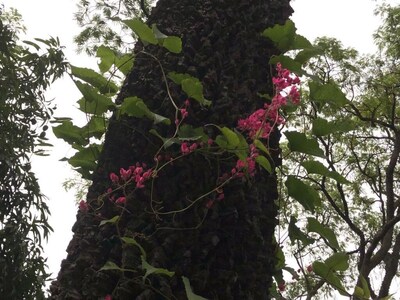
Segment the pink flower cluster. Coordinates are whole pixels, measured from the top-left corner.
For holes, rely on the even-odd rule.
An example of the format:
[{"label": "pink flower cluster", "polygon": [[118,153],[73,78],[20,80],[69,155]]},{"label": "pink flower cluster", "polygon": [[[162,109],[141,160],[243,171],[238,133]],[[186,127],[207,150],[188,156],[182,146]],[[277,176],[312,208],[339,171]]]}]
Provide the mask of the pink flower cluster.
[{"label": "pink flower cluster", "polygon": [[179,125],[184,119],[188,117],[189,114],[187,110],[190,105],[190,103],[189,99],[186,99],[184,102],[184,103],[183,107],[179,109],[180,115],[181,115],[181,119],[180,121],[177,117],[175,120],[175,125]]},{"label": "pink flower cluster", "polygon": [[283,92],[289,98],[293,104],[298,104],[300,101],[300,94],[298,90],[298,84],[300,84],[300,80],[297,76],[286,69],[283,69],[280,63],[278,63],[276,68],[278,77],[273,77],[272,80],[276,90],[276,97]]},{"label": "pink flower cluster", "polygon": [[119,184],[120,181],[125,182],[134,181],[136,184],[136,188],[143,188],[144,186],[144,182],[149,179],[152,175],[153,170],[151,169],[145,169],[147,168],[146,164],[144,164],[136,163],[136,165],[132,165],[127,169],[121,168],[120,171],[120,176],[119,176],[114,173],[110,173],[110,177],[111,181],[115,184]]},{"label": "pink flower cluster", "polygon": [[196,150],[198,146],[198,144],[196,143],[189,144],[188,142],[182,142],[181,147],[180,149],[182,154],[188,154]]},{"label": "pink flower cluster", "polygon": [[87,202],[85,200],[81,200],[79,203],[79,210],[85,213],[89,210],[89,206]]},{"label": "pink flower cluster", "polygon": [[250,177],[254,177],[256,170],[256,162],[255,160],[259,154],[254,144],[250,144],[250,155],[244,160],[237,160],[236,165],[231,171],[232,176],[241,177],[245,176],[245,171]]},{"label": "pink flower cluster", "polygon": [[300,82],[299,78],[286,69],[282,69],[281,63],[278,63],[276,68],[277,72],[277,76],[272,79],[275,89],[275,94],[270,104],[265,104],[263,108],[256,111],[245,119],[240,119],[238,122],[238,129],[248,132],[248,134],[251,139],[258,138],[268,138],[274,126],[285,123],[283,117],[279,115],[279,109],[287,104],[288,97],[293,104],[298,104],[300,100],[300,94],[297,86]]},{"label": "pink flower cluster", "polygon": [[266,109],[259,109],[251,114],[248,118],[244,119],[239,119],[237,128],[243,131],[248,131],[249,137],[253,139],[257,137],[262,138],[268,138],[269,135],[272,129],[270,123],[266,121],[267,112]]}]

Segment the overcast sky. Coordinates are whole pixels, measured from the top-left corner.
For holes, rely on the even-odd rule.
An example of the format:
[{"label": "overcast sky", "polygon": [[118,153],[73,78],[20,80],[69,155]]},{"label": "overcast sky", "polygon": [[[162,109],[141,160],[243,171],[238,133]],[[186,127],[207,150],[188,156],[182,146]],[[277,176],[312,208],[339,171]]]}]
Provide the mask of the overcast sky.
[{"label": "overcast sky", "polygon": [[[383,1],[363,0],[295,0],[291,2],[295,12],[293,18],[299,33],[312,40],[319,36],[327,36],[334,37],[342,41],[344,45],[354,47],[362,53],[366,53],[375,51],[371,35],[379,24],[379,19],[372,14],[377,4]],[[39,178],[42,191],[49,199],[48,201],[52,215],[50,221],[54,230],[45,249],[50,270],[56,276],[62,259],[66,256],[65,250],[72,236],[71,228],[75,220],[76,206],[73,192],[67,193],[62,188],[62,182],[73,174],[67,164],[57,161],[61,158],[72,154],[69,146],[62,142],[56,142],[50,157],[35,159],[33,166],[36,173]],[[76,1],[66,0],[0,0],[7,7],[16,7],[22,15],[27,29],[29,38],[38,37],[58,36],[66,48],[65,52],[69,61],[76,65],[94,67],[95,60],[76,54],[72,39],[80,31],[73,19]],[[80,97],[79,93],[67,77],[56,82],[47,94],[49,98],[53,98],[58,107],[55,116],[69,116],[79,120],[84,118],[83,114],[74,108],[76,102]],[[393,4],[399,4],[399,0],[386,1]]]}]

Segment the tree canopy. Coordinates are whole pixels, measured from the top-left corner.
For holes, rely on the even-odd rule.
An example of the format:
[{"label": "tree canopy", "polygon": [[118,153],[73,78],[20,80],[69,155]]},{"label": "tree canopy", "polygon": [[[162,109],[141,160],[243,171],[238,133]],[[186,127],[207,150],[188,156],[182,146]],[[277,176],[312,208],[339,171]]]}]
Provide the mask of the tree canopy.
[{"label": "tree canopy", "polygon": [[0,10],[0,132],[0,270],[0,294],[7,299],[44,299],[43,285],[49,276],[46,269],[42,251],[42,237],[47,238],[51,229],[48,219],[49,210],[44,197],[41,193],[38,183],[30,163],[32,154],[40,155],[44,153],[43,147],[48,146],[46,138],[47,123],[52,115],[52,109],[44,97],[43,93],[54,80],[62,75],[65,69],[63,54],[57,39],[28,41],[20,42],[18,36],[23,28],[19,16],[16,11],[4,12]]}]

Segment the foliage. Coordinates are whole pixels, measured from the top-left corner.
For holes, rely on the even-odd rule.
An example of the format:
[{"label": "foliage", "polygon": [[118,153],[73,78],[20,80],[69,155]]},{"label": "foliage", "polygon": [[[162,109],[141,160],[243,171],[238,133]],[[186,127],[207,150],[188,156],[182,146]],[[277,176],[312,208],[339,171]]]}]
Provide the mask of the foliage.
[{"label": "foliage", "polygon": [[132,20],[134,17],[143,20],[148,17],[151,5],[156,1],[152,0],[108,0],[104,1],[92,0],[80,0],[78,7],[78,11],[75,15],[76,20],[83,29],[81,33],[75,37],[75,41],[80,51],[83,50],[90,55],[94,55],[99,46],[105,46],[110,48],[115,51],[123,49],[123,52],[129,52],[133,47],[134,40],[132,38],[131,34],[127,29],[127,24],[121,23],[120,20]]},{"label": "foliage", "polygon": [[[390,296],[390,286],[395,277],[399,261],[400,239],[397,224],[400,220],[398,209],[398,169],[396,165],[400,154],[400,135],[398,126],[399,70],[398,27],[399,9],[384,5],[379,11],[385,20],[375,36],[381,52],[374,56],[360,57],[354,49],[344,49],[339,41],[327,38],[319,38],[314,45],[298,34],[292,21],[266,29],[262,34],[273,41],[280,50],[292,52],[272,57],[271,63],[281,62],[284,67],[307,79],[301,106],[297,108],[293,103],[280,108],[291,131],[284,132],[288,143],[282,145],[285,164],[280,169],[281,178],[287,190],[282,186],[280,203],[281,213],[278,240],[283,248],[276,251],[277,259],[276,284],[271,291],[277,299],[310,299],[314,297],[331,296],[334,291],[350,298],[361,299],[379,298],[387,300]],[[93,115],[118,110],[120,114],[149,119],[156,123],[168,123],[167,119],[151,112],[140,97],[127,98],[123,105],[117,106],[111,102],[115,92],[110,80],[104,81],[95,73],[74,68],[71,73],[85,82],[76,84],[84,96],[82,110]],[[158,163],[158,154],[175,144],[181,145],[181,156],[204,151],[193,142],[207,137],[201,128],[188,128],[182,123],[187,107],[178,107],[171,97],[171,104],[176,108],[176,131],[173,136],[163,137],[155,129],[150,132],[159,137],[163,145],[154,157]],[[168,39],[155,28],[145,27],[139,19],[127,18],[124,22],[144,43],[163,46],[173,52],[179,52],[180,44],[176,38]],[[240,159],[246,158],[250,151],[240,151],[244,137],[234,128],[214,126],[222,133],[214,140],[217,151],[233,153]],[[103,131],[76,127],[63,119],[57,133],[80,150],[87,149],[94,131],[100,137]],[[179,85],[186,94],[203,105],[209,104],[202,94],[203,87],[197,79],[187,74],[169,73],[163,76]],[[103,74],[113,65],[118,69],[119,52],[114,50],[122,45],[122,38],[118,37],[107,47],[87,46],[87,51],[93,53],[97,48],[97,55],[101,58],[100,69]],[[127,183],[111,189],[105,196],[113,198],[117,206],[123,207],[132,194],[126,192]],[[71,161],[89,176],[95,164],[90,162],[83,153]],[[258,165],[272,172],[267,147],[257,146],[258,150],[266,149],[265,160],[257,160]],[[105,22],[114,19],[109,9],[104,20],[99,15],[94,19],[100,29]],[[285,262],[284,254],[293,256],[297,267],[291,267],[292,262]],[[99,32],[94,35],[99,41],[110,37]],[[164,162],[153,170],[156,174],[170,162]],[[293,277],[292,282],[284,283],[284,272]],[[102,224],[118,224],[119,218],[113,218]],[[83,45],[91,37],[89,29],[86,37],[81,35]],[[384,274],[380,281],[374,282],[377,274]],[[90,208],[83,202],[80,209],[86,211]],[[115,183],[124,181],[114,174]],[[120,174],[121,178],[129,171],[124,169]],[[215,199],[205,205],[212,208]],[[204,199],[200,196],[192,204]],[[82,7],[89,7],[86,0]]]},{"label": "foliage", "polygon": [[51,38],[47,40],[37,39],[30,41],[18,42],[18,35],[23,28],[20,21],[20,16],[14,11],[4,14],[0,12],[0,76],[1,80],[0,93],[0,141],[1,145],[0,152],[0,283],[0,292],[3,298],[10,299],[44,299],[44,294],[42,289],[48,277],[45,268],[45,260],[42,255],[42,237],[47,238],[51,228],[47,220],[49,211],[42,195],[35,175],[31,169],[30,160],[32,154],[45,155],[43,147],[49,146],[46,137],[47,123],[53,111],[44,97],[44,91],[52,82],[63,74],[65,67],[64,58],[58,40]]},{"label": "foliage", "polygon": [[[398,207],[399,195],[398,177],[399,171],[397,164],[400,152],[399,117],[399,73],[398,63],[399,56],[397,39],[399,7],[383,6],[380,11],[385,20],[375,36],[380,49],[379,54],[362,57],[353,49],[345,49],[338,40],[321,37],[311,46],[297,48],[286,45],[286,50],[298,49],[279,57],[284,65],[308,77],[308,87],[304,85],[301,105],[297,111],[288,111],[286,117],[290,132],[286,132],[287,145],[282,145],[286,161],[281,170],[281,179],[289,190],[282,192],[279,204],[281,208],[279,239],[287,256],[293,257],[297,265],[290,268],[292,262],[281,268],[293,278],[284,284],[282,273],[277,277],[279,289],[275,296],[280,299],[310,299],[314,297],[332,297],[332,288],[343,295],[357,299],[389,299],[391,283],[397,275],[396,271],[399,261],[400,238],[397,224],[400,220]],[[293,30],[286,29],[276,42],[292,40]]]},{"label": "foliage", "polygon": [[[169,91],[170,84],[166,85],[168,92],[170,105],[175,109],[174,118],[170,119],[154,113],[149,109],[143,100],[137,97],[128,97],[119,105],[113,103],[112,99],[117,89],[113,82],[93,70],[71,67],[71,74],[84,97],[82,101],[95,104],[93,112],[86,104],[83,110],[90,116],[88,124],[81,128],[72,124],[70,120],[60,119],[58,126],[53,128],[55,134],[79,150],[69,161],[84,176],[88,178],[94,171],[96,156],[92,159],[84,157],[85,150],[95,145],[89,139],[93,137],[100,138],[105,131],[99,130],[91,130],[89,126],[94,117],[103,117],[107,110],[114,110],[116,119],[121,119],[125,116],[150,119],[154,125],[175,126],[171,135],[163,137],[157,131],[161,126],[154,126],[148,133],[159,137],[162,142],[160,146],[154,153],[154,164],[149,166],[143,162],[121,168],[118,175],[114,173],[109,174],[111,183],[107,191],[95,201],[101,205],[97,209],[91,205],[91,201],[80,201],[80,210],[85,214],[96,214],[103,206],[105,201],[113,203],[119,214],[100,222],[99,226],[116,226],[116,231],[123,242],[139,247],[142,253],[141,257],[143,274],[139,270],[117,265],[109,260],[99,271],[118,270],[122,272],[132,272],[134,281],[150,285],[151,281],[146,278],[150,275],[161,275],[174,276],[174,273],[162,268],[155,268],[148,263],[143,248],[131,238],[121,236],[122,229],[119,224],[131,216],[129,205],[139,190],[151,185],[150,195],[156,194],[153,189],[164,170],[193,156],[200,155],[211,161],[219,161],[220,168],[216,169],[214,177],[218,178],[215,185],[203,190],[203,194],[195,196],[186,206],[176,210],[166,211],[157,199],[150,197],[151,214],[158,218],[165,218],[186,213],[194,207],[203,211],[204,216],[198,225],[199,228],[212,207],[224,199],[224,189],[229,188],[233,182],[246,182],[250,185],[258,172],[273,172],[272,161],[267,144],[270,136],[281,123],[282,119],[279,115],[280,108],[287,104],[296,105],[300,99],[297,89],[300,80],[278,64],[276,77],[274,77],[275,93],[268,103],[246,118],[237,120],[236,128],[221,127],[215,123],[196,128],[186,123],[195,101],[202,107],[210,106],[212,102],[204,98],[202,83],[198,79],[186,74],[172,72],[164,74],[164,78],[179,86],[189,98],[185,100],[182,106],[178,106],[177,100],[172,97]],[[138,19],[124,21],[138,36],[143,43],[161,46],[173,53],[180,52],[181,42],[179,38],[163,35],[155,26],[149,27]],[[118,59],[117,54],[110,49],[102,46],[100,66],[104,66],[108,61],[111,68]],[[193,293],[187,278],[182,277],[187,295],[191,299],[203,299]],[[209,126],[216,127],[219,133],[214,139],[206,131]],[[159,62],[156,58],[144,51],[144,54]],[[109,70],[102,68],[104,72],[113,73]],[[153,288],[158,294],[163,294]],[[97,135],[90,135],[93,131]]]}]

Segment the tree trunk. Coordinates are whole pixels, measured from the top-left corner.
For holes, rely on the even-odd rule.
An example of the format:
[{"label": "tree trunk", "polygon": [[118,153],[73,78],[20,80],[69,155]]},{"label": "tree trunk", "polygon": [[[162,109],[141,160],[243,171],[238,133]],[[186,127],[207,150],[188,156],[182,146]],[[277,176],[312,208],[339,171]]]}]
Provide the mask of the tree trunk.
[{"label": "tree trunk", "polygon": [[[235,163],[233,158],[225,154],[220,157],[207,157],[199,152],[184,156],[161,170],[144,188],[136,191],[127,198],[126,210],[121,212],[113,202],[101,197],[111,184],[109,174],[139,163],[155,166],[154,156],[162,141],[148,132],[153,127],[163,136],[171,136],[175,126],[155,125],[144,119],[113,116],[110,122],[98,168],[87,197],[90,208],[88,212],[79,211],[73,230],[74,236],[67,250],[69,256],[63,261],[57,281],[53,282],[51,299],[98,299],[110,294],[115,299],[186,299],[182,276],[187,277],[195,293],[209,299],[268,299],[275,262],[273,235],[276,222],[277,208],[273,201],[277,198],[276,177],[259,169],[251,182],[236,180],[224,187],[225,198],[208,209],[206,197],[184,211],[174,214],[158,214],[153,211],[165,212],[183,209],[195,199],[214,188],[222,173],[231,170]],[[259,94],[273,94],[269,58],[278,51],[260,34],[265,28],[284,23],[292,11],[287,1],[277,0],[159,0],[150,17],[148,24],[155,23],[162,33],[182,36],[183,50],[179,55],[171,53],[160,47],[136,45],[134,68],[128,76],[117,100],[120,104],[128,96],[139,96],[152,111],[174,119],[175,110],[168,98],[162,71],[169,72],[187,73],[200,79],[204,87],[204,97],[212,101],[212,105],[205,109],[192,100],[185,123],[198,127],[203,126],[211,139],[218,134],[215,127],[206,124],[235,127],[238,119],[246,117],[264,104]],[[148,264],[175,272],[174,277],[152,274],[143,282],[139,247],[121,243],[121,236],[133,237],[145,250]],[[279,133],[274,131],[268,142],[274,161],[278,164]],[[179,107],[187,98],[177,85],[169,81],[169,89]],[[123,272],[113,270],[98,271],[108,260],[123,268],[135,271]],[[99,225],[102,220],[109,219],[119,214],[118,231],[113,224]],[[177,145],[162,151],[162,156],[177,156]]]}]

